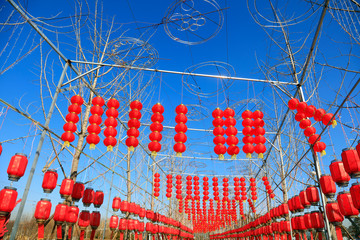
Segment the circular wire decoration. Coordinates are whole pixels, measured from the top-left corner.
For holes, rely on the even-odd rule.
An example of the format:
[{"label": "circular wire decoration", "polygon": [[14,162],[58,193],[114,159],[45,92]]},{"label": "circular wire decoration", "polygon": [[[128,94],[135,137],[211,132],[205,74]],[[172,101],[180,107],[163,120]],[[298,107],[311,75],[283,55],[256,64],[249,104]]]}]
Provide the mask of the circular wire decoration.
[{"label": "circular wire decoration", "polygon": [[[187,75],[183,76],[184,88],[189,92],[199,97],[209,98],[214,97],[219,94],[221,94],[232,86],[235,80],[224,78],[219,79],[213,78]],[[233,67],[229,64],[223,62],[215,61],[210,61],[208,62],[200,63],[192,66],[185,70],[185,72],[200,74],[209,74],[223,76],[229,76],[227,77],[235,76],[235,71]]]},{"label": "circular wire decoration", "polygon": [[210,115],[210,114],[209,110],[205,107],[201,105],[195,104],[187,104],[188,111],[187,115],[188,119],[188,121],[201,121],[209,117]]},{"label": "circular wire decoration", "polygon": [[111,59],[117,64],[134,66],[141,67],[150,67],[156,64],[159,58],[157,50],[153,46],[148,43],[136,38],[126,37],[120,37],[110,42],[108,48],[107,56]]},{"label": "circular wire decoration", "polygon": [[219,32],[222,27],[224,17],[221,9],[215,0],[176,0],[167,10],[164,20],[164,28],[168,36],[174,40],[183,44],[194,45],[203,43],[214,37]]}]

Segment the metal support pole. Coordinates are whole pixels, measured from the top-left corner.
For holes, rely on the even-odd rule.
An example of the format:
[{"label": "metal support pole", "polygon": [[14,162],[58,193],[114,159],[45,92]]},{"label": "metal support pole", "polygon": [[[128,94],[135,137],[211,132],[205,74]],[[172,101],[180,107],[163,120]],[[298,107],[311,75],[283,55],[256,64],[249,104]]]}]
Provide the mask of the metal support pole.
[{"label": "metal support pole", "polygon": [[50,120],[52,116],[55,106],[61,87],[62,84],[66,74],[67,69],[70,63],[68,62],[67,61],[64,67],[60,78],[58,84],[48,113],[46,119],[44,126],[45,127],[42,131],[40,139],[36,150],[35,155],[30,172],[28,178],[22,198],[22,199],[16,218],[12,231],[11,230],[10,240],[14,240],[15,238],[23,212],[26,202],[30,187],[33,177],[37,164],[43,144],[46,134],[47,130],[46,130],[49,126]]}]

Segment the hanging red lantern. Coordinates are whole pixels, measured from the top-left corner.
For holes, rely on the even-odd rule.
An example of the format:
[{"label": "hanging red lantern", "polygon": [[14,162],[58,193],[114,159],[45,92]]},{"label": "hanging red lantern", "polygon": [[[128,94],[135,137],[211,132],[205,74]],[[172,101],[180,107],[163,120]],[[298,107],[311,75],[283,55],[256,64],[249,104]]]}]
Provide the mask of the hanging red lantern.
[{"label": "hanging red lantern", "polygon": [[90,110],[90,111],[92,115],[89,119],[90,124],[87,129],[89,134],[86,139],[87,143],[90,144],[90,149],[95,149],[95,145],[99,143],[100,142],[100,138],[98,135],[101,131],[100,125],[102,121],[101,117],[104,111],[102,107],[105,103],[104,99],[99,96],[97,96],[92,99],[92,105],[93,105]]},{"label": "hanging red lantern", "polygon": [[329,167],[330,169],[331,175],[334,181],[337,185],[341,187],[345,187],[349,185],[348,184],[350,180],[351,179],[349,175],[345,170],[343,163],[341,160],[336,160],[336,159],[332,161]]},{"label": "hanging red lantern", "polygon": [[178,201],[182,200],[182,183],[181,179],[182,179],[181,175],[177,175],[176,178],[176,199],[178,199]]},{"label": "hanging red lantern", "polygon": [[191,200],[192,198],[191,193],[192,195],[192,181],[191,183],[192,178],[191,176],[187,176],[186,179],[187,180],[186,184],[187,186],[186,185],[187,192],[186,190],[187,197],[186,195],[186,200]]},{"label": "hanging red lantern", "polygon": [[90,225],[92,229],[91,233],[90,240],[93,240],[95,237],[96,230],[99,226],[100,225],[101,215],[99,211],[93,211],[90,216]]},{"label": "hanging red lantern", "polygon": [[292,110],[296,110],[297,108],[298,103],[299,105],[299,100],[295,98],[291,98],[293,99],[290,99],[288,103],[288,107]]},{"label": "hanging red lantern", "polygon": [[80,212],[79,216],[78,225],[80,229],[80,240],[83,240],[85,235],[85,231],[86,229],[90,224],[90,212],[86,210],[84,210]]},{"label": "hanging red lantern", "polygon": [[68,178],[64,178],[66,179],[63,179],[60,189],[59,193],[60,193],[61,198],[65,199],[66,198],[72,195],[74,185],[74,181]]},{"label": "hanging red lantern", "polygon": [[89,207],[94,201],[95,196],[95,192],[94,192],[93,188],[89,188],[89,187],[85,189],[84,194],[82,200],[83,204],[85,207]]},{"label": "hanging red lantern", "polygon": [[257,198],[256,186],[256,182],[255,178],[250,178],[250,186],[253,187],[249,190],[251,190],[251,193],[252,197],[251,197],[254,202],[256,202]]},{"label": "hanging red lantern", "polygon": [[353,201],[354,207],[358,209],[359,211],[360,209],[360,183],[356,182],[358,183],[353,183],[350,189],[350,193]]},{"label": "hanging red lantern", "polygon": [[187,131],[187,127],[186,125],[187,119],[186,115],[188,111],[187,107],[183,104],[181,104],[177,106],[175,110],[177,115],[175,118],[177,125],[175,126],[175,130],[177,134],[173,137],[176,143],[173,148],[176,153],[177,156],[181,156],[184,151],[185,153],[186,147],[184,143],[188,140],[185,134]]},{"label": "hanging red lantern", "polygon": [[229,197],[228,199],[229,194],[229,190],[228,186],[229,186],[228,182],[228,178],[223,178],[223,201],[225,202],[229,201]]},{"label": "hanging red lantern", "polygon": [[350,192],[343,191],[345,192],[340,192],[337,197],[337,199],[341,213],[346,217],[350,218],[354,217],[358,217],[356,216],[359,215],[359,213],[358,209],[355,208],[353,202]]},{"label": "hanging red lantern", "polygon": [[76,182],[74,185],[73,190],[71,196],[73,201],[77,202],[83,197],[85,188],[84,184],[81,182]]},{"label": "hanging red lantern", "polygon": [[254,126],[253,132],[255,136],[254,141],[255,145],[254,150],[258,155],[258,158],[262,159],[263,157],[263,155],[266,151],[266,147],[264,144],[266,141],[265,137],[262,135],[265,135],[265,129],[263,128],[264,124],[264,121],[262,120],[264,115],[260,110],[257,110],[252,113],[253,123],[253,128]]},{"label": "hanging red lantern", "polygon": [[341,225],[344,220],[344,217],[340,209],[338,202],[337,202],[333,200],[329,200],[325,207],[326,211],[326,214],[328,218],[329,222],[336,226],[339,225]]},{"label": "hanging red lantern", "polygon": [[[126,144],[129,150],[130,151],[134,151],[134,149],[138,146],[139,142],[137,138],[138,138],[139,134],[139,130],[138,129],[140,126],[141,110],[143,106],[142,105],[140,101],[136,100],[132,102],[131,101],[130,107],[131,111],[129,113],[129,119],[128,124],[129,130],[128,128],[127,134],[128,138],[126,140]],[[155,131],[153,129],[153,127],[154,122],[150,127],[151,131]],[[158,131],[162,131],[162,128],[158,128]]]},{"label": "hanging red lantern", "polygon": [[118,101],[119,100],[117,100],[113,98],[108,100],[107,105],[108,109],[106,112],[107,120],[105,121],[105,125],[106,127],[104,131],[105,138],[103,142],[106,147],[107,147],[107,151],[112,151],[114,146],[117,144],[116,136],[117,134],[116,125],[117,127],[117,122],[116,118],[118,117],[118,109],[120,105]]},{"label": "hanging red lantern", "polygon": [[45,172],[42,184],[43,191],[46,193],[51,193],[56,186],[58,177],[57,171],[53,169],[50,169]]},{"label": "hanging red lantern", "polygon": [[84,102],[81,96],[77,95],[76,95],[72,97],[70,101],[71,101],[72,105],[69,106],[68,109],[69,114],[66,117],[66,121],[68,122],[64,124],[63,128],[65,132],[62,134],[61,138],[64,142],[64,146],[68,147],[70,142],[72,142],[76,139],[74,133],[77,129],[76,124],[79,120],[78,114],[79,115],[81,111],[81,106]]},{"label": "hanging red lantern", "polygon": [[[118,227],[119,221],[119,217],[115,215],[112,215],[109,222],[109,227],[112,232],[112,235],[113,233]],[[112,237],[109,239],[113,239],[113,237]]]},{"label": "hanging red lantern", "polygon": [[24,154],[20,153],[16,153],[11,159],[7,169],[8,179],[11,181],[17,181],[24,175],[28,162],[27,156]]},{"label": "hanging red lantern", "polygon": [[213,188],[213,190],[214,200],[218,202],[219,200],[219,192],[218,183],[218,179],[217,177],[213,177],[212,179],[213,183],[212,182]]},{"label": "hanging red lantern", "polygon": [[239,202],[241,200],[240,193],[240,179],[237,177],[235,177],[234,180],[234,190],[235,200]]},{"label": "hanging red lantern", "polygon": [[51,210],[51,202],[49,199],[43,198],[37,203],[35,211],[34,216],[38,225],[38,239],[44,239],[44,222],[49,218]]},{"label": "hanging red lantern", "polygon": [[320,186],[322,191],[326,197],[333,198],[335,195],[336,191],[336,187],[335,183],[332,178],[331,175],[322,175],[320,179]]},{"label": "hanging red lantern", "polygon": [[169,174],[165,177],[167,178],[167,183],[166,196],[168,199],[169,201],[172,195],[172,176],[173,175]]},{"label": "hanging red lantern", "polygon": [[342,150],[341,157],[344,165],[345,171],[349,174],[351,178],[359,178],[360,176],[360,159],[358,153],[355,148],[347,148]]},{"label": "hanging red lantern", "polygon": [[72,229],[75,223],[77,222],[79,214],[79,208],[76,206],[68,206],[67,209],[66,221],[69,225],[68,234],[68,238],[71,239]]},{"label": "hanging red lantern", "polygon": [[306,190],[304,190],[300,192],[299,195],[301,203],[305,208],[310,208],[311,204],[307,197],[307,193]]},{"label": "hanging red lantern", "polygon": [[246,184],[245,180],[247,180],[243,177],[240,178],[241,193],[242,197],[241,198],[242,201],[246,201],[247,197],[246,194],[247,196],[246,188]]},{"label": "hanging red lantern", "polygon": [[159,102],[152,107],[153,116],[152,114],[151,121],[154,123],[156,123],[156,125],[162,125],[159,128],[160,131],[157,129],[152,130],[152,131],[149,136],[151,142],[150,142],[148,146],[149,150],[150,151],[152,156],[156,156],[159,151],[161,150],[161,146],[160,142],[162,138],[161,131],[163,128],[162,123],[164,119],[163,115],[162,115],[164,111],[164,108]]},{"label": "hanging red lantern", "polygon": [[335,128],[337,124],[337,120],[336,122],[335,117],[330,123],[330,121],[333,117],[334,115],[332,113],[329,113],[325,114],[322,118],[322,123],[325,125],[331,124],[333,128]]},{"label": "hanging red lantern", "polygon": [[54,216],[53,218],[57,227],[57,239],[62,239],[62,223],[64,223],[66,221],[67,211],[68,206],[64,204],[60,203],[56,206]]},{"label": "hanging red lantern", "polygon": [[226,141],[225,137],[223,136],[225,133],[225,131],[223,127],[224,123],[223,119],[223,112],[220,108],[216,108],[212,113],[212,115],[214,118],[213,122],[214,130],[213,128],[213,133],[215,137],[213,141],[215,145],[214,150],[215,154],[217,154],[220,160],[224,159],[224,155],[226,152],[226,146],[224,145]]},{"label": "hanging red lantern", "polygon": [[312,228],[316,229],[319,233],[320,232],[324,229],[324,219],[322,213],[319,211],[312,211],[310,215],[311,219],[311,224]]},{"label": "hanging red lantern", "polygon": [[95,192],[94,201],[94,207],[96,208],[100,208],[100,207],[103,203],[104,198],[104,194],[102,190],[98,190]]},{"label": "hanging red lantern", "polygon": [[243,143],[245,144],[242,149],[243,149],[243,151],[246,155],[247,158],[251,158],[251,154],[255,151],[254,147],[253,142],[254,144],[254,140],[252,136],[254,132],[253,128],[252,130],[253,123],[252,116],[252,112],[248,110],[245,110],[242,114],[243,122],[242,120],[242,125],[244,128],[242,132],[244,134]]},{"label": "hanging red lantern", "polygon": [[235,127],[236,123],[236,119],[234,118],[235,114],[234,110],[230,108],[226,108],[224,112],[224,117],[226,118],[224,122],[224,123],[227,128],[224,133],[229,137],[227,137],[226,142],[228,145],[227,152],[231,157],[231,159],[235,159],[237,154],[239,154],[240,150],[238,146],[237,145],[239,141],[237,137],[236,138],[237,133],[237,129]]},{"label": "hanging red lantern", "polygon": [[158,198],[160,194],[159,195],[160,189],[160,175],[159,173],[155,173],[154,176],[154,185],[153,183],[154,187],[153,185],[154,189],[153,187],[154,191],[154,195],[157,200],[157,196]]},{"label": "hanging red lantern", "polygon": [[194,176],[194,196],[195,194],[194,199],[195,200],[198,202],[200,201],[200,193],[199,188],[200,190],[199,183],[199,178],[198,176]]},{"label": "hanging red lantern", "polygon": [[313,206],[317,205],[320,200],[319,192],[317,188],[314,186],[309,186],[308,188],[307,186],[306,192],[306,196],[308,200]]},{"label": "hanging red lantern", "polygon": [[14,188],[5,186],[0,192],[0,216],[6,216],[10,213],[12,212],[16,205],[16,201],[18,194],[16,190],[18,189]]},{"label": "hanging red lantern", "polygon": [[2,145],[0,142],[0,157],[1,155],[3,150]]},{"label": "hanging red lantern", "polygon": [[120,197],[115,197],[113,198],[112,207],[113,211],[117,212],[120,208],[121,201]]}]

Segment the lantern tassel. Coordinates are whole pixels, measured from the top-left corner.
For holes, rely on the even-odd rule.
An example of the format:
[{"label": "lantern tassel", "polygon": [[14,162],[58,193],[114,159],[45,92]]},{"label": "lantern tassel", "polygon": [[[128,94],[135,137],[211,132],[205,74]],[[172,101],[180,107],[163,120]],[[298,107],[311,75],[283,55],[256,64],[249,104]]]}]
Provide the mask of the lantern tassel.
[{"label": "lantern tassel", "polygon": [[89,149],[91,150],[95,149],[95,144],[91,143],[93,144],[90,144]]},{"label": "lantern tassel", "polygon": [[182,153],[181,152],[177,152],[176,155],[177,157],[181,157],[182,155]]},{"label": "lantern tassel", "polygon": [[134,150],[134,148],[135,147],[132,146],[128,147],[128,150],[131,152],[135,151]]},{"label": "lantern tassel", "polygon": [[232,160],[235,160],[237,155],[235,154],[234,153],[231,157]]},{"label": "lantern tassel", "polygon": [[259,153],[258,156],[258,158],[263,159],[264,155],[263,157],[263,153]]},{"label": "lantern tassel", "polygon": [[247,153],[246,156],[246,157],[251,159],[251,153]]},{"label": "lantern tassel", "polygon": [[334,129],[337,125],[337,122],[338,121],[334,120],[332,122],[332,126]]},{"label": "lantern tassel", "polygon": [[321,156],[325,156],[326,155],[326,151],[324,150],[322,151],[321,152]]},{"label": "lantern tassel", "polygon": [[223,154],[219,154],[219,160],[223,160],[224,159],[224,155]]},{"label": "lantern tassel", "polygon": [[71,144],[67,141],[64,142],[64,147],[69,147],[70,145]]},{"label": "lantern tassel", "polygon": [[151,156],[156,157],[157,156],[157,152],[156,151],[152,151],[151,154]]},{"label": "lantern tassel", "polygon": [[113,146],[109,145],[108,147],[107,145],[107,151],[111,152],[112,150],[113,152]]}]

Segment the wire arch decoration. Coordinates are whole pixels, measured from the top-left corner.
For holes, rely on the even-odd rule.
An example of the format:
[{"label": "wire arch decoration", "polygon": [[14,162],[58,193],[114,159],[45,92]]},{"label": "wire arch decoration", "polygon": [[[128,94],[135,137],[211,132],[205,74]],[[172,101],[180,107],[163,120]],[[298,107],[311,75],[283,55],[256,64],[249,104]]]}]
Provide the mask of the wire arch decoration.
[{"label": "wire arch decoration", "polygon": [[208,108],[204,107],[204,106],[197,104],[187,104],[188,111],[187,115],[188,119],[188,121],[201,121],[208,118],[210,116],[210,112],[209,112]]},{"label": "wire arch decoration", "polygon": [[[187,76],[182,76],[182,80],[184,84],[184,88],[190,93],[196,96],[206,98],[210,98],[223,93],[233,85],[234,81],[233,79],[221,78],[221,84],[209,84],[209,81],[214,81],[214,79],[209,79],[205,77],[197,78],[196,76],[186,75]],[[185,72],[194,73],[213,73],[218,75],[230,77],[236,75],[235,69],[229,64],[224,62],[216,61],[209,61],[194,65],[186,69]]]},{"label": "wire arch decoration", "polygon": [[107,55],[115,64],[128,65],[140,67],[151,67],[156,64],[159,58],[159,55],[156,49],[149,43],[139,39],[130,37],[121,37],[114,40],[109,43]]},{"label": "wire arch decoration", "polygon": [[177,0],[168,8],[163,20],[165,31],[169,37],[178,42],[190,45],[197,45],[205,42],[216,36],[223,26],[224,19],[222,11],[216,0]]},{"label": "wire arch decoration", "polygon": [[189,164],[189,166],[197,169],[202,168],[206,168],[207,166],[205,163],[197,161],[190,161]]}]

